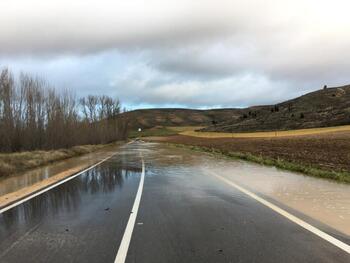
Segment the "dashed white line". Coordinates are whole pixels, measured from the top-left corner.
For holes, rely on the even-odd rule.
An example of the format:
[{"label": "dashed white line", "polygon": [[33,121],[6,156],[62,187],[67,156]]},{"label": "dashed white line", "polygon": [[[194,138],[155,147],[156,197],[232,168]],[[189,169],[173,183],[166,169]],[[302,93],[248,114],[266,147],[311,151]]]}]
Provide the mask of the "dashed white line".
[{"label": "dashed white line", "polygon": [[224,177],[221,176],[214,172],[208,171],[211,175],[217,178],[240,191],[259,202],[269,208],[288,219],[298,225],[325,240],[344,251],[350,254],[350,246],[347,244],[337,239],[315,227],[295,216],[282,209],[268,201],[262,198],[242,187]]},{"label": "dashed white line", "polygon": [[142,171],[140,180],[139,185],[135,199],[130,215],[124,234],[120,245],[114,262],[117,263],[124,263],[126,259],[127,254],[131,239],[136,220],[137,215],[141,199],[143,189],[145,174],[145,164],[143,158],[142,159]]}]

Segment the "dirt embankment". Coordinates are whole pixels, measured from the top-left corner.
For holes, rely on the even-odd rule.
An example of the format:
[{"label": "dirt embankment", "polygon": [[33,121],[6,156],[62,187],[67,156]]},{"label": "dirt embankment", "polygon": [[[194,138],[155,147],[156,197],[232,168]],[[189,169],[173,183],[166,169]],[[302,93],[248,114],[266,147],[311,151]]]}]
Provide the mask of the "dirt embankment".
[{"label": "dirt embankment", "polygon": [[276,160],[282,160],[303,165],[319,168],[329,171],[343,172],[342,171],[350,172],[350,132],[337,132],[333,133],[314,135],[288,137],[266,138],[201,138],[181,135],[175,136],[152,138],[148,140],[164,142],[203,147],[217,149],[224,153],[228,153],[233,152],[237,153],[250,154]]}]

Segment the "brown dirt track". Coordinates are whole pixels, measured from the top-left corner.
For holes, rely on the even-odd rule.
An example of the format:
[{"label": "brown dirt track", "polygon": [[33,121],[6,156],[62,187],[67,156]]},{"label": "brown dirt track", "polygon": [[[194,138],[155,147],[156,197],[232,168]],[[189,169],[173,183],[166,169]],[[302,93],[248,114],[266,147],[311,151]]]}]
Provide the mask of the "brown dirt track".
[{"label": "brown dirt track", "polygon": [[303,164],[304,165],[309,165],[327,170],[342,171],[350,171],[350,132],[335,132],[316,135],[269,138],[202,138],[180,135],[165,137],[158,137],[148,138],[149,140],[163,142],[213,148],[224,152],[230,152],[249,153],[257,156],[261,156],[274,159],[282,159],[286,161]]}]

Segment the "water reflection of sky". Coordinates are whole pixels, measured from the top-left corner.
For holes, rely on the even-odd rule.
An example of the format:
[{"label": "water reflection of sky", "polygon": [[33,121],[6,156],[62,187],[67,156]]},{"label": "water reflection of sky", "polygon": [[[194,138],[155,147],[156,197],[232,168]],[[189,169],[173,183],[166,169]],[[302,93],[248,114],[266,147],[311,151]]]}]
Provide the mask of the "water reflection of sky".
[{"label": "water reflection of sky", "polygon": [[32,185],[36,183],[40,182],[45,179],[49,178],[67,170],[76,168],[83,165],[89,166],[94,164],[109,155],[116,151],[116,147],[112,147],[104,150],[105,151],[91,153],[81,156],[71,158],[41,167],[20,173],[9,176],[4,177],[0,177],[0,195],[4,195]]},{"label": "water reflection of sky", "polygon": [[43,218],[60,216],[58,215],[72,212],[76,213],[80,212],[83,213],[84,207],[81,203],[88,202],[97,202],[99,197],[108,195],[111,199],[122,189],[126,181],[132,178],[138,179],[141,172],[141,168],[139,162],[130,161],[126,162],[122,155],[121,158],[114,158],[110,161],[94,168],[77,177],[68,183],[63,184],[16,207],[0,215],[0,237],[5,229],[9,229],[16,225],[20,225],[30,221],[32,222]]}]

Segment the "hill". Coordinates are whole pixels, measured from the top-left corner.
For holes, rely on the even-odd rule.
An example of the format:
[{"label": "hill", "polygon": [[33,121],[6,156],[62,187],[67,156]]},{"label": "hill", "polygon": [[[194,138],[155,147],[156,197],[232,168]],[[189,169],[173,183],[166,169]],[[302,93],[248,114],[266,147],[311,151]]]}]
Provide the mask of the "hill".
[{"label": "hill", "polygon": [[232,117],[216,125],[212,125],[204,129],[206,131],[223,131],[230,132],[284,130],[322,127],[345,125],[350,124],[350,85],[341,87],[329,88],[312,92],[297,98],[274,105],[258,106],[247,108],[241,111],[241,115]]},{"label": "hill", "polygon": [[129,121],[129,125],[132,129],[143,128],[151,128],[159,126],[207,126],[212,125],[213,121],[218,123],[224,122],[232,116],[241,116],[237,113],[241,110],[233,109],[223,109],[201,110],[187,109],[171,108],[163,109],[143,109],[126,112],[125,114]]},{"label": "hill", "polygon": [[309,93],[300,97],[273,105],[256,106],[240,109],[231,108],[227,109],[220,109],[202,110],[174,108],[160,109],[148,109],[136,110],[125,113],[129,121],[129,125],[132,129],[141,128],[150,128],[160,126],[205,126],[204,131],[233,132],[284,130],[323,127],[343,125],[350,124],[350,85],[340,87],[324,89]]}]

